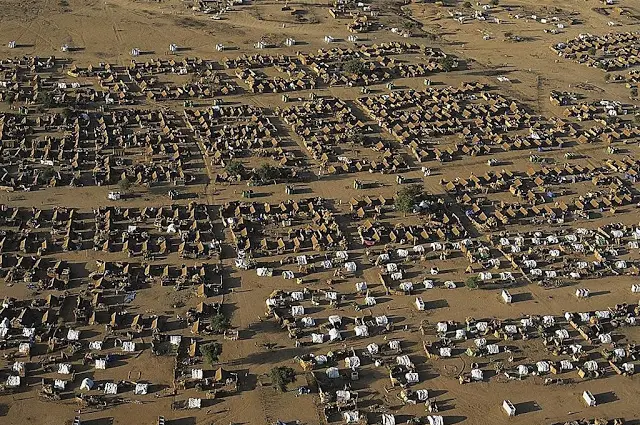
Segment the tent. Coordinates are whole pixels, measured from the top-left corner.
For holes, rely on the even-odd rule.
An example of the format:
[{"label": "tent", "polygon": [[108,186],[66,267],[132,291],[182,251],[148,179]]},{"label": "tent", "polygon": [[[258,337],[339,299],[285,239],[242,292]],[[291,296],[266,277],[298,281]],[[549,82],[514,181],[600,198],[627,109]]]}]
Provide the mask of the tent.
[{"label": "tent", "polygon": [[88,391],[92,389],[94,385],[94,381],[89,378],[84,378],[81,384],[80,389],[81,390],[86,390]]},{"label": "tent", "polygon": [[382,414],[382,425],[396,425],[396,421],[394,415],[392,414]]}]

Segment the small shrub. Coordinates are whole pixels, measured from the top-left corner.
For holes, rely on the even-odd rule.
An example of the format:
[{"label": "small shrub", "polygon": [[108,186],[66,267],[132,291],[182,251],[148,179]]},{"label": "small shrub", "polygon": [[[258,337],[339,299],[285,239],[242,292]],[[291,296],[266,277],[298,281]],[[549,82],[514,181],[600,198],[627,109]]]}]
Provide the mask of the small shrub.
[{"label": "small shrub", "polygon": [[473,276],[466,279],[465,284],[466,287],[470,289],[477,289],[479,285],[478,284],[478,278],[475,276]]},{"label": "small shrub", "polygon": [[366,66],[364,62],[359,59],[355,58],[348,61],[343,65],[343,69],[346,73],[358,75],[361,75],[366,72]]},{"label": "small shrub", "polygon": [[225,169],[228,173],[235,176],[236,175],[242,175],[244,171],[244,167],[242,163],[240,161],[236,161],[234,160],[226,164]]},{"label": "small shrub", "polygon": [[217,342],[213,342],[203,345],[200,349],[206,363],[211,366],[218,362],[220,356],[222,352],[222,345]]},{"label": "small shrub", "polygon": [[399,191],[397,196],[395,200],[395,205],[397,210],[402,212],[406,214],[412,212],[415,205],[420,199],[423,194],[422,186],[417,185],[411,185],[403,188]]},{"label": "small shrub", "polygon": [[287,385],[295,381],[295,372],[292,368],[285,366],[273,367],[270,372],[270,376],[272,383],[278,390],[282,392],[286,392]]},{"label": "small shrub", "polygon": [[118,182],[118,186],[121,190],[126,191],[128,191],[131,187],[131,183],[128,178],[124,177]]},{"label": "small shrub", "polygon": [[442,67],[443,71],[448,72],[452,71],[455,68],[456,64],[454,58],[448,55],[439,59],[439,65]]},{"label": "small shrub", "polygon": [[230,327],[230,322],[228,318],[224,314],[220,313],[215,313],[210,319],[211,324],[210,325],[213,332],[221,334]]},{"label": "small shrub", "polygon": [[269,182],[277,180],[280,176],[281,173],[279,168],[268,164],[264,164],[257,168],[254,173],[256,178],[262,183],[265,184]]},{"label": "small shrub", "polygon": [[42,182],[47,183],[55,176],[56,172],[54,168],[52,167],[45,167],[40,173],[40,177]]}]

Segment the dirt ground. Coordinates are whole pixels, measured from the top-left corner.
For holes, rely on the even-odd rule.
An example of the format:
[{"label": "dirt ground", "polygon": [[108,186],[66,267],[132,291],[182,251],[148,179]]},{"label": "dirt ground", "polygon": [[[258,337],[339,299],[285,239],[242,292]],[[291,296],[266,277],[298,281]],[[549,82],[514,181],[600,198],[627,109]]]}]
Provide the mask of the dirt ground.
[{"label": "dirt ground", "polygon": [[[527,315],[562,315],[567,311],[590,311],[606,309],[620,303],[638,304],[638,296],[628,289],[639,277],[594,278],[579,283],[593,294],[586,300],[575,299],[576,284],[549,290],[533,284],[511,287],[514,303],[504,305],[497,289],[465,289],[467,259],[459,257],[446,260],[432,259],[411,265],[413,276],[425,275],[431,266],[440,268],[439,281],[451,280],[458,283],[458,289],[433,288],[420,294],[428,304],[426,312],[414,309],[412,296],[390,296],[369,310],[373,316],[387,314],[396,326],[384,339],[403,339],[403,352],[411,357],[421,377],[421,386],[438,398],[446,424],[549,424],[584,418],[624,418],[628,424],[640,424],[639,377],[609,374],[596,380],[578,380],[566,385],[543,385],[543,377],[530,377],[519,382],[496,378],[460,386],[457,377],[473,360],[463,355],[436,360],[426,358],[421,342],[436,337],[420,333],[420,324],[451,320],[462,322],[467,318],[517,318]],[[0,58],[56,55],[82,66],[104,62],[126,66],[131,60],[130,50],[137,47],[145,53],[137,60],[168,57],[171,42],[181,47],[178,57],[200,57],[214,60],[260,52],[253,46],[265,35],[279,41],[294,37],[299,44],[260,51],[287,55],[328,47],[321,39],[327,34],[343,40],[334,45],[348,48],[347,20],[330,17],[326,1],[299,0],[287,5],[304,11],[304,22],[293,19],[282,1],[255,0],[246,5],[236,6],[219,21],[193,11],[181,0],[34,0],[23,2],[0,0]],[[490,84],[498,92],[546,118],[563,118],[564,108],[548,102],[551,90],[580,92],[584,101],[605,99],[638,106],[623,83],[606,83],[601,70],[558,57],[549,47],[584,33],[598,34],[640,30],[640,4],[632,0],[618,0],[612,7],[595,0],[521,0],[501,1],[495,13],[503,23],[474,20],[461,24],[448,15],[462,5],[445,7],[429,2],[410,2],[407,6],[385,1],[372,1],[381,11],[379,18],[388,27],[361,35],[365,43],[408,41],[436,47],[461,59],[464,69],[429,76],[434,87],[455,86],[468,80]],[[100,425],[155,424],[160,414],[172,425],[274,424],[278,420],[312,425],[325,423],[318,394],[298,395],[297,388],[308,385],[307,377],[292,359],[297,355],[339,349],[340,343],[297,347],[274,319],[265,317],[265,301],[274,290],[300,290],[300,286],[279,276],[257,278],[255,270],[236,270],[230,232],[217,221],[214,226],[223,240],[224,294],[207,300],[222,303],[222,309],[240,335],[236,342],[210,336],[223,344],[219,365],[238,374],[241,384],[238,393],[219,399],[204,399],[200,410],[171,410],[171,402],[199,395],[195,389],[181,390],[171,397],[160,390],[145,396],[124,395],[128,402],[108,409],[79,411],[83,424]],[[367,263],[356,230],[359,223],[349,217],[348,200],[368,195],[392,198],[399,188],[395,174],[360,173],[315,177],[297,185],[299,193],[287,196],[284,184],[253,187],[256,202],[276,202],[321,197],[332,201],[332,210],[347,233],[350,257],[360,265],[356,276],[338,280],[332,287],[340,293],[352,293],[355,282],[372,282],[372,290],[382,297],[377,267]],[[207,180],[187,187],[192,199],[171,202],[164,191],[134,187],[130,199],[109,202],[105,195],[115,187],[49,187],[30,192],[0,192],[0,203],[14,207],[71,207],[87,213],[98,206],[143,207],[196,202],[217,206],[240,199],[245,183],[215,183],[212,178],[219,167],[206,167]],[[56,425],[70,423],[80,409],[73,397],[53,402],[38,398],[39,378],[57,375],[38,373],[20,392],[0,396],[0,424]],[[137,374],[158,388],[171,388],[173,381],[173,357],[153,355],[147,348],[138,356],[125,356],[107,370],[79,369],[75,387],[86,375],[97,381],[125,380]],[[430,162],[431,174],[425,177],[420,165],[404,148],[409,170],[402,173],[406,180],[419,182],[428,193],[450,198],[440,182],[493,171],[485,156],[467,156],[451,163]],[[139,289],[129,312],[166,315],[185,338],[191,334],[179,317],[203,300],[188,291],[161,286]],[[388,375],[368,363],[353,386],[360,392],[361,411],[378,404],[402,420],[426,415],[423,404],[403,405],[388,388]],[[615,155],[606,154],[604,144],[577,144],[539,154],[558,164],[566,162],[566,151],[582,155],[576,162],[600,166],[607,158],[639,157],[637,138]],[[120,252],[108,253],[87,250],[50,254],[71,264],[79,287],[95,267],[95,260],[133,261]],[[245,91],[224,98],[226,104],[249,104],[271,109],[286,107],[280,93],[256,94]],[[617,221],[638,225],[638,208],[630,204],[617,212],[563,226],[592,228]],[[264,383],[272,366],[291,366],[299,373],[285,394]],[[527,158],[531,152],[524,150],[493,154],[503,168],[521,171],[533,166]],[[48,295],[52,291],[35,291],[21,284],[0,284],[0,298],[31,299]],[[548,26],[524,16],[569,16],[576,22],[553,34],[542,31]],[[299,137],[284,127],[290,150],[315,172],[318,163],[308,155]],[[352,102],[363,95],[358,87],[321,87],[314,92]],[[515,344],[531,363],[548,356],[538,339]],[[383,343],[382,335],[346,340],[347,347],[362,350],[371,342]],[[387,29],[408,21],[414,22],[414,37],[405,39]],[[395,79],[396,89],[424,89],[423,78]],[[620,330],[623,343],[640,344],[640,327]],[[314,273],[311,288],[327,289],[332,272]],[[89,340],[101,340],[105,327],[96,325],[79,328]],[[503,399],[510,399],[521,413],[508,419],[500,407]],[[588,389],[602,402],[596,407],[585,407],[580,395]],[[171,253],[158,264],[197,264]],[[352,318],[358,315],[350,305],[343,304],[333,313]],[[419,220],[394,213],[386,216],[391,224]],[[185,109],[180,103],[149,104],[149,108]],[[370,189],[354,189],[353,179],[372,183]],[[521,36],[522,42],[505,41],[505,31]],[[328,308],[310,314],[319,320],[327,318]],[[372,88],[373,95],[388,92],[382,83]],[[291,94],[291,98],[308,98],[309,90]],[[277,264],[279,258],[259,258],[265,264]],[[637,248],[624,258],[639,261]],[[393,142],[392,136],[380,130],[380,139]],[[63,44],[75,47],[73,52],[60,52]],[[230,48],[222,53],[215,49],[219,42]],[[0,359],[1,368],[8,368],[12,361]],[[253,165],[263,161],[259,157],[245,160]],[[9,111],[9,105],[1,103],[0,113]],[[10,49],[6,44],[14,39],[18,47]],[[524,18],[510,19],[509,14],[519,13]],[[47,349],[41,348],[34,354],[44,356]],[[365,154],[353,149],[353,156]],[[511,231],[525,230],[512,225]]]}]

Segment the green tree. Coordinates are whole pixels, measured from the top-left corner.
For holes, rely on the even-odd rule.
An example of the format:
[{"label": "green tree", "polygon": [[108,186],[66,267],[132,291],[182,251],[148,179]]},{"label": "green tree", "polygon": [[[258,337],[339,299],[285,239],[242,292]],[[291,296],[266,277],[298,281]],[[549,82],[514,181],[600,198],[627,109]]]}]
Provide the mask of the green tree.
[{"label": "green tree", "polygon": [[222,345],[217,342],[212,342],[201,346],[200,350],[203,355],[204,359],[207,364],[211,366],[218,362],[220,356],[222,352]]},{"label": "green tree", "polygon": [[470,1],[466,1],[461,5],[465,8],[467,8],[467,9],[472,7],[472,5]]},{"label": "green tree", "polygon": [[440,58],[438,62],[444,72],[449,72],[452,70],[456,67],[456,62],[454,58],[448,55]]},{"label": "green tree", "polygon": [[411,185],[403,188],[399,191],[396,197],[395,202],[396,209],[406,214],[412,212],[415,204],[419,202],[423,194],[422,186],[418,185]]},{"label": "green tree", "polygon": [[354,58],[344,63],[343,70],[347,73],[352,74],[361,75],[366,72],[366,66],[364,62],[358,58]]},{"label": "green tree", "polygon": [[225,169],[228,173],[235,176],[236,175],[242,175],[244,172],[244,168],[243,164],[239,161],[235,160],[232,160],[226,164]]},{"label": "green tree", "polygon": [[470,276],[472,277],[467,278],[465,282],[465,286],[471,289],[477,289],[478,287],[478,277],[476,276]]},{"label": "green tree", "polygon": [[228,318],[222,313],[217,313],[210,317],[210,325],[213,332],[220,334],[222,333],[230,327],[230,322]]},{"label": "green tree", "polygon": [[44,108],[53,108],[55,105],[54,93],[47,91],[46,92],[40,91],[37,95],[37,102],[41,104]]},{"label": "green tree", "polygon": [[264,164],[257,168],[254,173],[257,179],[264,184],[276,180],[280,177],[280,168],[276,167],[269,164]]},{"label": "green tree", "polygon": [[42,182],[47,183],[56,175],[56,170],[52,167],[51,166],[44,168],[40,173],[40,175]]},{"label": "green tree", "polygon": [[126,191],[128,191],[131,187],[131,183],[127,177],[122,177],[122,179],[118,182],[118,186],[121,190]]},{"label": "green tree", "polygon": [[282,392],[286,392],[287,385],[295,381],[295,372],[292,368],[285,366],[273,367],[270,372],[270,376],[272,383],[276,388]]}]

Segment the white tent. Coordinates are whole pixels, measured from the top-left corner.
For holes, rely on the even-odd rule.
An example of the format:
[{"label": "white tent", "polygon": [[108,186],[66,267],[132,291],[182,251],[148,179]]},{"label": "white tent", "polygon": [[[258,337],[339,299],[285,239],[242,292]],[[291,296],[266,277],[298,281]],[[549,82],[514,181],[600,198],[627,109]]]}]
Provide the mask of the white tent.
[{"label": "white tent", "polygon": [[442,347],[439,349],[439,353],[441,357],[451,357],[451,352],[452,352],[450,347]]},{"label": "white tent", "polygon": [[318,344],[325,342],[324,341],[324,334],[312,333],[312,342]]},{"label": "white tent", "polygon": [[198,398],[189,398],[188,401],[188,408],[191,409],[197,409],[201,408],[201,403],[202,399]]},{"label": "white tent", "polygon": [[382,414],[382,425],[396,425],[396,421],[394,415],[390,414]]},{"label": "white tent", "polygon": [[131,341],[124,341],[122,347],[123,351],[127,352],[131,352],[135,351],[136,347],[135,342]]},{"label": "white tent", "polygon": [[191,374],[192,379],[203,379],[204,375],[204,373],[203,369],[192,369]]},{"label": "white tent", "polygon": [[341,340],[342,338],[339,330],[338,330],[334,328],[329,330],[329,337],[330,341],[332,341]]},{"label": "white tent", "polygon": [[412,363],[408,355],[404,355],[400,356],[397,356],[396,358],[396,362],[398,365],[402,365],[411,367],[412,365]]},{"label": "white tent", "polygon": [[118,393],[118,386],[117,384],[112,382],[108,382],[107,384],[106,382],[104,389],[104,393],[108,395],[114,395]]},{"label": "white tent", "polygon": [[367,346],[367,350],[370,354],[374,355],[378,353],[379,351],[379,347],[377,344],[373,343],[372,343]]},{"label": "white tent", "polygon": [[377,316],[375,317],[376,325],[379,326],[385,326],[389,323],[388,319],[386,315],[381,315],[383,316]]},{"label": "white tent", "polygon": [[336,367],[330,367],[325,372],[327,377],[331,379],[335,379],[339,378],[340,374],[339,373],[339,369]]},{"label": "white tent", "polygon": [[413,289],[413,283],[411,282],[404,282],[400,283],[400,289],[405,292],[411,292]]},{"label": "white tent", "polygon": [[444,420],[443,416],[437,415],[431,415],[427,416],[428,425],[444,425]]},{"label": "white tent", "polygon": [[540,361],[536,363],[536,365],[538,373],[542,374],[543,373],[548,373],[550,370],[550,366],[548,362],[544,361]]},{"label": "white tent", "polygon": [[272,276],[273,274],[273,269],[271,268],[267,268],[261,267],[256,269],[257,276],[263,277]]},{"label": "white tent", "polygon": [[13,376],[9,376],[6,381],[6,385],[7,387],[12,388],[19,387],[21,383],[21,379],[20,376],[15,376],[11,375]]},{"label": "white tent", "polygon": [[134,394],[137,395],[146,395],[148,392],[148,384],[146,383],[136,383],[135,389],[134,390]]},{"label": "white tent", "polygon": [[366,325],[359,325],[354,327],[355,335],[357,336],[364,337],[368,337],[369,335],[368,329]]},{"label": "white tent", "polygon": [[291,308],[291,312],[292,316],[303,316],[305,313],[304,307],[299,305],[295,306],[292,306]]},{"label": "white tent", "polygon": [[351,398],[351,393],[350,391],[342,390],[337,390],[336,393],[336,402],[339,403],[343,403],[349,401]]},{"label": "white tent", "polygon": [[491,355],[498,354],[499,354],[499,346],[496,344],[490,344],[486,346],[487,352],[489,354],[493,354]]},{"label": "white tent", "polygon": [[418,383],[419,381],[419,377],[418,373],[413,372],[409,372],[405,374],[405,376],[407,383],[411,384]]},{"label": "white tent", "polygon": [[483,371],[480,369],[475,368],[477,369],[471,369],[471,378],[475,381],[482,381],[483,379]]},{"label": "white tent", "polygon": [[359,422],[360,418],[359,412],[357,411],[346,411],[348,412],[343,412],[343,416],[345,423],[350,424]]},{"label": "white tent", "polygon": [[361,363],[360,358],[356,356],[353,356],[345,358],[345,367],[352,369],[356,369],[360,367]]},{"label": "white tent", "polygon": [[81,390],[87,390],[87,391],[92,389],[94,385],[94,381],[89,378],[84,378],[81,384],[80,389]]},{"label": "white tent", "polygon": [[72,374],[72,365],[68,363],[62,363],[58,365],[58,373],[61,374],[67,375]]},{"label": "white tent", "polygon": [[354,272],[357,270],[357,266],[355,262],[346,262],[344,265],[345,270],[348,272]]}]

